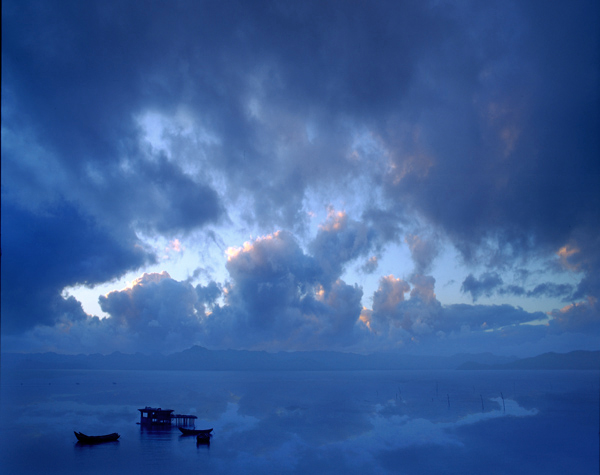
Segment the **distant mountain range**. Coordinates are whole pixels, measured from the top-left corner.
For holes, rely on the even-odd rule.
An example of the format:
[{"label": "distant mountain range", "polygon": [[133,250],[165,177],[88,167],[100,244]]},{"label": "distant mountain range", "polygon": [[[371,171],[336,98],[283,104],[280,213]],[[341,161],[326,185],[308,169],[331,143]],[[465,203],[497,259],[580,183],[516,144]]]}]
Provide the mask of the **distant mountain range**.
[{"label": "distant mountain range", "polygon": [[309,371],[334,370],[394,370],[459,369],[465,370],[500,369],[583,369],[596,370],[600,369],[600,351],[576,351],[564,354],[548,353],[532,358],[500,357],[490,353],[472,354],[459,354],[448,357],[402,355],[391,353],[378,353],[367,355],[338,352],[320,351],[270,353],[263,351],[225,350],[211,350],[198,346],[194,346],[184,351],[168,355],[125,354],[117,352],[107,355],[96,354],[86,355],[66,355],[54,353],[21,354],[15,353],[1,353],[3,368],[26,369],[85,369],[108,370],[274,370],[286,371],[305,370]]},{"label": "distant mountain range", "polygon": [[473,361],[464,363],[456,369],[469,370],[600,370],[600,351],[574,351],[564,354],[551,352],[540,355],[534,357],[519,359],[510,362],[495,364],[487,364]]}]

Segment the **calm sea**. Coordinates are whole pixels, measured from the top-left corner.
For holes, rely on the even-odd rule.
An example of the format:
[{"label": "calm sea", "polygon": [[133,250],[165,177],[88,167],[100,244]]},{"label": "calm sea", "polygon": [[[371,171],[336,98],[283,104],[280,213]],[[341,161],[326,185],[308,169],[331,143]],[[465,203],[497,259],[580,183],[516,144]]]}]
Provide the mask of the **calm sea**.
[{"label": "calm sea", "polygon": [[[60,371],[23,371],[16,373],[4,369],[1,376],[0,472],[7,474],[33,473],[88,474],[239,473],[422,474],[597,474],[599,469],[599,371],[396,371],[298,372]],[[196,428],[214,428],[210,446],[197,445],[194,437],[182,437],[175,426],[170,430],[148,430],[138,425],[139,409],[148,406],[174,409],[176,413],[197,415]],[[120,441],[87,447],[77,443],[73,430],[92,435],[120,432]]]}]

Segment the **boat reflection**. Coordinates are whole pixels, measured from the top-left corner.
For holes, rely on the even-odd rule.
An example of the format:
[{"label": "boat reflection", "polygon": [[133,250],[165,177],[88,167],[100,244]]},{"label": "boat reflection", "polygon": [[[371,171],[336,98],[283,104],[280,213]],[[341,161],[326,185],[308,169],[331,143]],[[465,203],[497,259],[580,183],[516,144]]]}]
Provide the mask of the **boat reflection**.
[{"label": "boat reflection", "polygon": [[150,426],[140,425],[140,440],[172,440],[174,432],[170,426]]}]

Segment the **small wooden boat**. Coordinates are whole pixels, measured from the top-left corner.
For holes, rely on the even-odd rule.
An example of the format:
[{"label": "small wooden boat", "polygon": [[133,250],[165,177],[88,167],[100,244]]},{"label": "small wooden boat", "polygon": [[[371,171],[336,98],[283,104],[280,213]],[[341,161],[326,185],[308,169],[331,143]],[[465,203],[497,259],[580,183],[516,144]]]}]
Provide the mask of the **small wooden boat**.
[{"label": "small wooden boat", "polygon": [[74,433],[77,438],[79,442],[89,444],[94,444],[106,442],[116,441],[121,436],[117,433],[113,433],[105,435],[95,436],[89,436],[82,433],[74,431]]},{"label": "small wooden boat", "polygon": [[181,431],[183,435],[194,435],[198,436],[201,435],[210,434],[211,433],[213,429],[212,428],[208,429],[197,430],[195,429],[187,429],[182,427],[178,427],[180,431]]},{"label": "small wooden boat", "polygon": [[211,434],[209,433],[203,433],[198,435],[197,436],[197,444],[199,445],[201,444],[208,445],[210,444]]}]

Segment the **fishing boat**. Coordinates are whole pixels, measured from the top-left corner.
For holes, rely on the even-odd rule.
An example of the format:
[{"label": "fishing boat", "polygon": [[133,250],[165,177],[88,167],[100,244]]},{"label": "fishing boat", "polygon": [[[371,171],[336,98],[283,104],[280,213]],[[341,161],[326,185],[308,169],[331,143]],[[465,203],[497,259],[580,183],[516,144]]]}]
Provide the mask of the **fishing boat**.
[{"label": "fishing boat", "polygon": [[208,429],[197,430],[195,429],[187,429],[182,427],[178,427],[180,431],[181,431],[183,435],[194,435],[198,436],[201,435],[210,434],[211,433],[213,429],[212,428]]},{"label": "fishing boat", "polygon": [[121,436],[117,433],[113,433],[105,435],[93,436],[89,436],[82,433],[74,431],[74,433],[77,438],[79,442],[89,444],[94,444],[106,442],[116,441]]},{"label": "fishing boat", "polygon": [[208,445],[210,444],[211,434],[209,433],[203,433],[198,435],[197,436],[197,444],[199,445],[201,444]]}]

